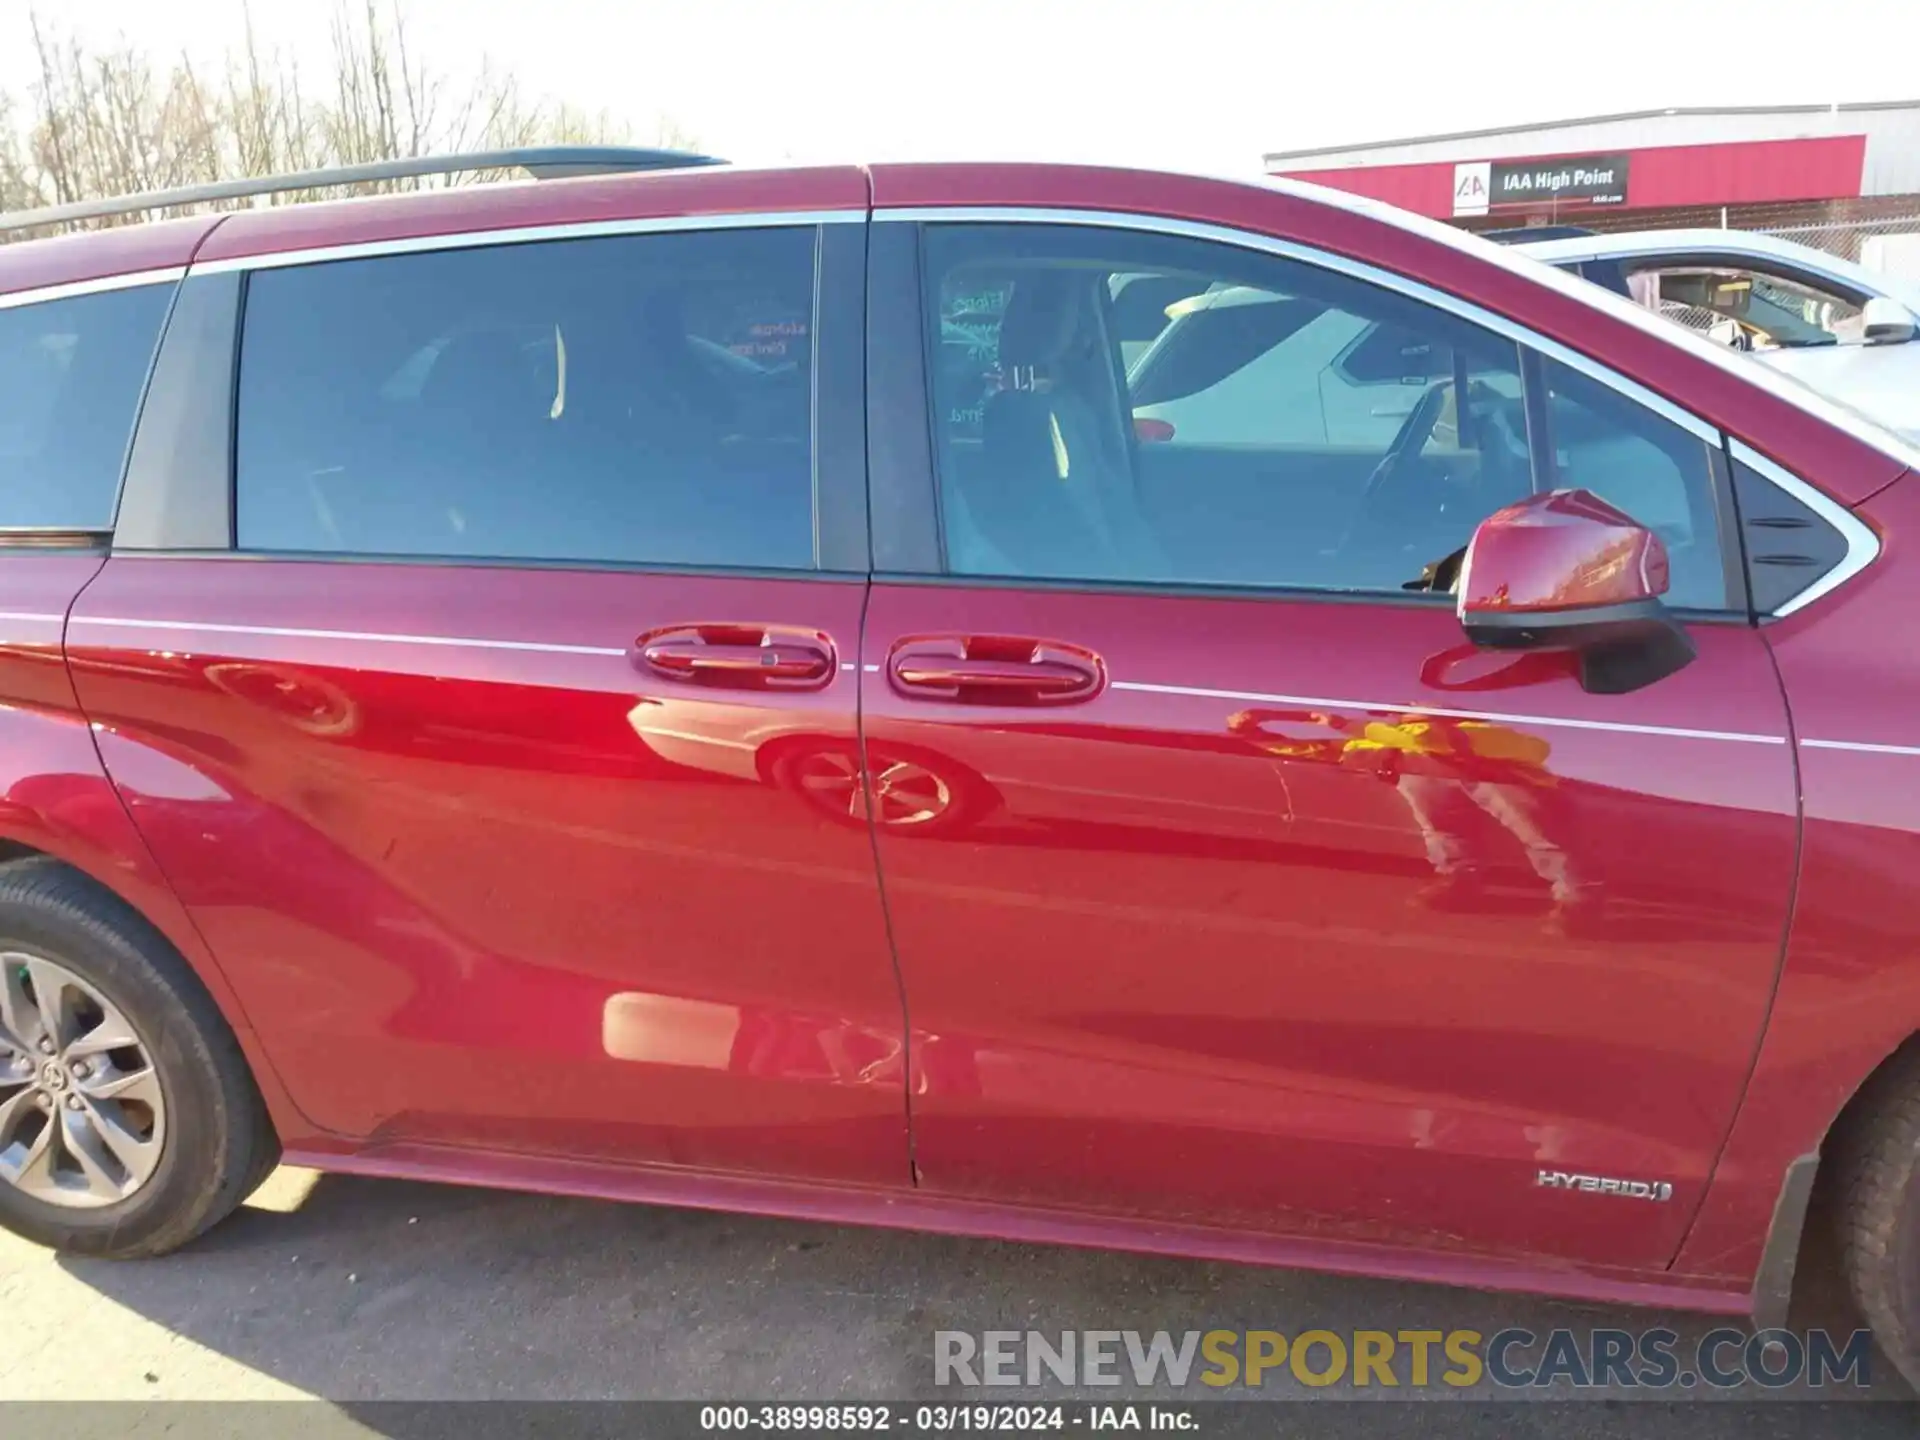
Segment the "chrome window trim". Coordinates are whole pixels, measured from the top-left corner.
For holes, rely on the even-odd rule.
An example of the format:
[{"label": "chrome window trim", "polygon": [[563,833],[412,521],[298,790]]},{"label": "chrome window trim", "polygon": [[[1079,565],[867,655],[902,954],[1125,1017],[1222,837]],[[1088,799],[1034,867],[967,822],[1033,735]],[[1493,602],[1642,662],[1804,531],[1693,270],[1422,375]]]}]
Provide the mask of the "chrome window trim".
[{"label": "chrome window trim", "polygon": [[327,262],[508,245],[645,234],[769,228],[811,228],[826,224],[865,223],[865,210],[751,212],[652,217],[523,226],[307,247],[300,249],[221,258],[193,264],[193,275],[272,269]]},{"label": "chrome window trim", "polygon": [[1797,594],[1768,613],[1771,618],[1783,618],[1805,608],[1853,578],[1877,558],[1881,547],[1877,534],[1851,510],[1737,438],[1728,437],[1729,453],[1734,462],[1745,465],[1809,508],[1842,534],[1848,549],[1840,562]]},{"label": "chrome window trim", "polygon": [[[916,207],[875,211],[875,222],[948,223],[1025,223],[1091,226],[1176,235],[1261,251],[1343,273],[1435,306],[1508,338],[1562,364],[1662,416],[1715,449],[1727,442],[1736,458],[1831,522],[1847,541],[1847,555],[1835,568],[1767,616],[1782,619],[1829,593],[1870,565],[1881,549],[1873,531],[1836,500],[1680,405],[1594,360],[1497,313],[1409,277],[1331,252],[1250,231],[1136,213],[991,206],[987,207]],[[1538,265],[1541,270],[1557,275],[1550,266]]]},{"label": "chrome window trim", "polygon": [[12,292],[0,296],[0,310],[4,310],[142,286],[177,283],[186,275],[188,267],[183,265],[145,270]]}]

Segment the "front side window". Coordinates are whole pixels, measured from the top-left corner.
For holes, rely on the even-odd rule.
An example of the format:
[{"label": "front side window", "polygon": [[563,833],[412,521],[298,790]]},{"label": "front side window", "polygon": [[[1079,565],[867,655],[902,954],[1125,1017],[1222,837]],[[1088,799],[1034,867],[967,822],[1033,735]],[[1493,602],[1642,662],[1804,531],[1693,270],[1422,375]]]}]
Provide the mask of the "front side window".
[{"label": "front side window", "polygon": [[1663,600],[1675,608],[1721,609],[1727,602],[1724,549],[1712,475],[1711,451],[1704,440],[1615,390],[1554,360],[1543,360],[1540,370],[1547,432],[1540,447],[1543,488],[1583,488],[1599,496],[1655,532],[1665,544],[1670,561],[1670,588]]},{"label": "front side window", "polygon": [[1809,277],[1771,271],[1730,261],[1643,266],[1632,271],[1628,282],[1632,293],[1641,303],[1681,325],[1738,348],[1760,350],[1819,347],[1862,342],[1862,301]]},{"label": "front side window", "polygon": [[236,528],[240,547],[257,550],[791,568],[814,565],[812,418],[814,230],[791,228],[641,235],[495,246],[262,270],[249,278],[241,359],[236,468]]},{"label": "front side window", "polygon": [[1083,227],[952,225],[926,231],[926,313],[937,322],[931,380],[947,568],[959,574],[1394,593],[1425,588],[1486,515],[1539,489],[1584,485],[1645,519],[1672,547],[1678,604],[1719,609],[1726,595],[1706,447],[1676,426],[1580,375],[1544,367],[1555,438],[1534,435],[1520,349],[1510,340],[1413,298],[1316,265],[1181,237]]},{"label": "front side window", "polygon": [[149,365],[175,286],[151,284],[0,309],[0,526],[95,530],[112,528],[122,467]]}]

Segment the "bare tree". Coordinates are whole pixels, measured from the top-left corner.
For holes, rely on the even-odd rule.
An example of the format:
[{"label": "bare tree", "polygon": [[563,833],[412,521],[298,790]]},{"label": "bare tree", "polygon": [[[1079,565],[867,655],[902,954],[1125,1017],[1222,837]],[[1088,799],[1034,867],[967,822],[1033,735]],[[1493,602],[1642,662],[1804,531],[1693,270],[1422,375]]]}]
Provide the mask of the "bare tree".
[{"label": "bare tree", "polygon": [[[29,16],[38,77],[23,94],[0,93],[0,212],[201,182],[461,150],[559,143],[624,143],[634,138],[631,125],[605,112],[589,113],[564,103],[526,99],[514,78],[489,66],[463,80],[436,68],[413,45],[402,0],[338,0],[331,30],[330,64],[320,90],[313,90],[297,59],[263,47],[247,9],[240,41],[213,75],[202,74],[185,55],[166,62],[130,48],[95,50]],[[655,143],[688,146],[692,136],[662,115]],[[473,177],[434,177],[387,182],[381,188],[410,189]]]}]

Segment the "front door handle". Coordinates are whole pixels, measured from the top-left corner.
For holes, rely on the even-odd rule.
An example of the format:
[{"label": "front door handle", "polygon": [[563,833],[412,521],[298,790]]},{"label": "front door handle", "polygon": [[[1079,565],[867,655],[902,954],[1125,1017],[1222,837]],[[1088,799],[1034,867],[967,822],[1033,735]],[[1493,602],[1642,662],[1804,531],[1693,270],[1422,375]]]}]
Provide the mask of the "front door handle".
[{"label": "front door handle", "polygon": [[717,687],[743,689],[817,689],[830,682],[836,670],[835,649],[826,635],[789,628],[752,625],[709,624],[668,627],[645,634],[635,642],[635,664],[666,678]]},{"label": "front door handle", "polygon": [[889,655],[888,675],[896,690],[907,698],[996,705],[1051,705],[1083,702],[1097,695],[1106,683],[1105,667],[1097,655],[1081,647],[1023,637],[981,636],[931,636],[901,640]]}]

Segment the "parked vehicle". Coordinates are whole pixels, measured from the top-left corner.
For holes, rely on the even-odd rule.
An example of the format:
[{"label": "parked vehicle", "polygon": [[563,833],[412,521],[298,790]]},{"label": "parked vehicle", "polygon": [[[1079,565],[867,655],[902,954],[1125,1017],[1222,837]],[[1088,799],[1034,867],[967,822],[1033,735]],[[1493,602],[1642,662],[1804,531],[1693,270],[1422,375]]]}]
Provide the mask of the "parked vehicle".
[{"label": "parked vehicle", "polygon": [[[1902,439],[1595,286],[1446,228],[1312,187],[1052,166],[893,165],[752,171],[715,165],[212,214],[0,249],[0,1223],[78,1254],[148,1256],[185,1244],[232,1209],[274,1163],[1437,1280],[1782,1319],[1812,1185],[1834,1185],[1851,1287],[1890,1352],[1920,1373],[1919,660],[1899,640],[1920,610],[1918,457]],[[1243,371],[1315,327],[1384,339],[1383,425],[1333,424],[1329,389],[1246,386]],[[1230,387],[1245,416],[1231,441],[1161,415]]]},{"label": "parked vehicle", "polygon": [[1756,358],[1912,438],[1920,438],[1920,288],[1911,280],[1775,236],[1727,230],[1674,230],[1596,234],[1535,241],[1517,246],[1524,253],[1625,292],[1657,312]]},{"label": "parked vehicle", "polygon": [[[1920,439],[1920,295],[1910,294],[1899,280],[1806,247],[1765,235],[1725,231],[1590,233],[1561,226],[1490,235],[1521,252],[1601,285],[1729,348],[1740,350],[1912,439]],[[1316,311],[1287,295],[1237,285],[1190,297],[1152,317],[1146,344],[1126,357],[1137,414],[1152,421],[1140,437],[1153,441],[1175,433],[1203,443],[1280,443],[1271,419],[1250,408],[1247,396],[1283,397],[1300,444],[1385,444],[1427,386],[1442,378],[1447,356],[1400,327],[1340,312]],[[1231,370],[1193,387],[1185,373],[1199,355]],[[1120,291],[1115,308],[1126,316],[1126,291]],[[1229,328],[1238,332],[1233,341],[1214,341]]]}]

